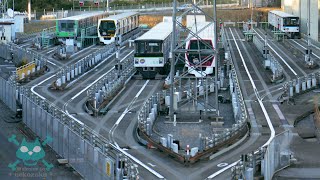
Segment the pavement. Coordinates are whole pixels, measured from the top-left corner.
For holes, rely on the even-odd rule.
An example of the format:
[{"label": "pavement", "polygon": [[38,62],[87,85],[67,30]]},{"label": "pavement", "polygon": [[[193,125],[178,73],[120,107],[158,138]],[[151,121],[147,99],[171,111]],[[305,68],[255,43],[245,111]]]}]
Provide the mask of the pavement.
[{"label": "pavement", "polygon": [[8,166],[10,163],[14,163],[18,159],[15,152],[18,150],[18,146],[8,141],[8,138],[12,136],[12,135],[16,135],[16,139],[19,144],[24,137],[27,142],[34,142],[36,137],[22,122],[22,118],[16,118],[14,113],[10,109],[6,107],[2,101],[0,101],[0,129],[1,127],[0,136],[0,180],[23,179],[58,179],[60,180],[69,179],[73,180],[82,178],[76,173],[74,173],[73,169],[64,165],[59,165],[57,161],[57,156],[55,152],[48,146],[42,146],[45,152],[45,156],[43,159],[49,164],[53,164],[53,168],[48,171],[45,168],[42,162],[38,161],[36,165],[32,166],[26,166],[22,163],[17,165],[16,171],[12,171]]},{"label": "pavement", "polygon": [[[216,121],[214,116],[202,116],[200,119],[200,115],[198,111],[193,113],[193,112],[188,111],[188,108],[184,109],[177,113],[177,122],[176,126],[165,116],[159,116],[155,122],[154,127],[155,132],[158,132],[152,134],[152,138],[156,141],[159,141],[159,134],[163,137],[167,137],[167,134],[172,134],[174,139],[179,140],[181,148],[185,149],[187,145],[190,145],[190,148],[195,147],[199,147],[200,143],[199,135],[201,134],[202,137],[211,137],[213,133],[217,134],[222,133],[225,128],[231,128],[235,121],[233,114],[232,103],[220,103],[219,106],[220,117],[219,121],[224,123],[223,126],[214,126],[210,123]],[[222,95],[225,98],[230,99],[230,90],[220,91],[218,95]],[[209,95],[209,100],[210,104],[215,104],[214,93]]]},{"label": "pavement", "polygon": [[297,132],[294,135],[290,145],[290,150],[293,154],[296,161],[287,168],[275,174],[273,178],[274,180],[301,179],[320,179],[320,163],[319,148],[320,150],[319,138],[318,136],[318,140],[315,135],[315,126],[313,122],[313,114],[307,113],[312,111],[314,106],[313,101],[313,97],[319,94],[312,91],[308,92],[310,93],[303,94],[295,98],[295,105],[292,105],[284,103],[281,107],[290,125],[295,125],[293,132]]}]

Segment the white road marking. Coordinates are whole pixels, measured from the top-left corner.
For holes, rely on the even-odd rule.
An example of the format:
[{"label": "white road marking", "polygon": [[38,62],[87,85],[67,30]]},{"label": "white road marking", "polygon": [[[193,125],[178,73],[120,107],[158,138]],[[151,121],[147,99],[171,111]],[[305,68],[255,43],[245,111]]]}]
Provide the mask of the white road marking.
[{"label": "white road marking", "polygon": [[[140,90],[139,91],[135,96],[134,99],[133,99],[125,110],[117,120],[116,122],[110,130],[109,133],[109,140],[113,140],[113,136],[114,132],[119,124],[127,113],[131,110],[130,109],[145,88],[146,87],[150,80],[147,80]],[[117,143],[117,142],[114,141],[114,142],[118,148],[120,148]]]},{"label": "white road marking", "polygon": [[282,112],[277,104],[273,104],[273,106],[276,111],[278,115],[281,120],[286,120]]},{"label": "white road marking", "polygon": [[27,44],[19,46],[23,48],[25,48],[23,47],[30,46],[30,44]]},{"label": "white road marking", "polygon": [[[250,80],[252,87],[253,87],[257,98],[260,106],[267,121],[269,128],[271,132],[269,140],[265,143],[262,147],[268,146],[273,139],[275,135],[275,131],[270,118],[268,114],[262,101],[260,98],[257,90],[253,80],[252,79],[251,75],[249,72],[246,64],[243,57],[237,42],[235,39],[234,35],[232,32],[231,28],[229,28],[230,31],[236,45],[238,51],[240,55],[243,65]],[[216,172],[208,177],[208,179],[211,179],[215,177],[232,167],[236,165],[240,160],[237,161],[231,164]],[[259,151],[255,151],[255,153],[257,152]]]},{"label": "white road marking", "polygon": [[[291,69],[291,66],[278,54],[269,44],[268,42],[267,44],[272,51],[281,59],[290,70],[296,77],[297,75],[297,74],[293,69],[292,67]],[[263,39],[257,32],[253,29],[260,38]]]},{"label": "white road marking", "polygon": [[[88,89],[94,84],[104,77],[105,75],[111,72],[114,68],[113,66],[111,69],[102,75],[89,85],[74,96],[71,98],[73,100],[74,99],[84,92]],[[135,51],[133,50],[129,53],[121,60],[119,61],[122,62],[124,60]]]},{"label": "white road marking", "polygon": [[148,163],[150,166],[155,167],[156,165],[151,164],[153,163]]},{"label": "white road marking", "polygon": [[35,88],[40,85],[47,81],[48,80],[54,77],[56,75],[53,75],[49,77],[37,84],[31,87],[31,91],[42,99],[44,100],[47,98],[45,98],[36,92],[34,91],[34,87]]},{"label": "white road marking", "polygon": [[228,165],[228,163],[220,163],[216,166],[219,167],[224,167]]},{"label": "white road marking", "polygon": [[[124,150],[111,143],[109,143],[110,146],[116,149],[135,162],[147,170],[158,178],[160,179],[164,179],[164,177],[160,174],[154,170],[149,167],[145,164],[130,154],[128,153]],[[107,74],[111,72],[114,68],[114,67],[107,72],[101,76],[88,86],[80,92],[71,98],[71,100],[75,99],[77,97],[85,91],[91,86],[98,81]],[[124,60],[126,58],[135,51],[133,50],[124,57],[120,62]],[[66,111],[67,114],[71,116],[68,116],[72,118],[75,120],[77,119],[75,118]]]},{"label": "white road marking", "polygon": [[[292,41],[301,47],[306,50],[308,48],[306,48],[294,40]],[[320,57],[314,53],[312,51],[312,54],[318,58],[319,60],[320,58]]]},{"label": "white road marking", "polygon": [[55,50],[55,49],[52,50],[47,52],[46,54],[49,54]]},{"label": "white road marking", "polygon": [[48,60],[47,61],[47,62],[55,66],[58,66],[56,64]]}]

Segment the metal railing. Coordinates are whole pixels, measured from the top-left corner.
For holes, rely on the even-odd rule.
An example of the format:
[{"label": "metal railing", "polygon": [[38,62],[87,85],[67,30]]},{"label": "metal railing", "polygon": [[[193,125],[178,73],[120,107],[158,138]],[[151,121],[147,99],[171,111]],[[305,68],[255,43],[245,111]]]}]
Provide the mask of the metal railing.
[{"label": "metal railing", "polygon": [[[138,176],[137,166],[126,156],[119,150],[115,148],[110,142],[85,125],[85,124],[70,117],[63,111],[48,101],[40,98],[27,89],[21,87],[19,96],[22,104],[23,113],[23,122],[36,134],[43,140],[45,140],[49,136],[54,140],[47,145],[53,148],[62,158],[67,159],[69,164],[82,176],[86,179],[114,179],[115,176],[128,179],[136,179]],[[109,170],[105,169],[109,166]]]},{"label": "metal railing", "polygon": [[[191,156],[187,153],[179,154],[176,144],[172,142],[173,136],[169,134],[166,138],[158,134],[160,136],[159,140],[155,140],[150,136],[153,132],[153,127],[157,119],[159,114],[163,114],[167,107],[165,102],[167,97],[169,93],[165,90],[161,93],[154,95],[147,100],[139,111],[138,114],[138,126],[141,136],[146,139],[148,143],[169,154],[176,158],[181,162],[186,163],[193,163],[205,156],[207,156],[215,152],[219,151],[222,147],[233,144],[246,134],[247,130],[247,124],[246,122],[248,117],[247,114],[243,97],[240,88],[236,72],[232,64],[231,68],[231,72],[229,78],[230,89],[230,93],[232,97],[232,105],[235,119],[236,123],[230,128],[224,129],[222,133],[215,133],[208,137],[200,137],[200,146],[192,148],[190,152],[195,151],[195,153],[191,153]],[[182,101],[183,97],[180,97],[178,101]],[[184,97],[188,99],[188,96]]]}]

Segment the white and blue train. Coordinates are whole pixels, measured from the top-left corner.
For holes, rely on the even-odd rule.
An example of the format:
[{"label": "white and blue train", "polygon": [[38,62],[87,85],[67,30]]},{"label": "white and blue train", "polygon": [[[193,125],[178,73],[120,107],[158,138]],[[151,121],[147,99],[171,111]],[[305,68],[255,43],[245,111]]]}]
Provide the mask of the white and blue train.
[{"label": "white and blue train", "polygon": [[128,13],[123,13],[106,17],[108,18],[99,19],[98,26],[98,36],[101,43],[105,44],[109,44],[113,43],[117,39],[120,43],[121,41],[121,37],[126,34],[139,27],[139,14],[136,12],[126,12]]},{"label": "white and blue train", "polygon": [[298,16],[295,16],[281,11],[275,10],[268,12],[268,22],[272,27],[273,28],[286,34],[286,36],[290,37],[291,38],[298,38],[300,37],[299,18]]}]

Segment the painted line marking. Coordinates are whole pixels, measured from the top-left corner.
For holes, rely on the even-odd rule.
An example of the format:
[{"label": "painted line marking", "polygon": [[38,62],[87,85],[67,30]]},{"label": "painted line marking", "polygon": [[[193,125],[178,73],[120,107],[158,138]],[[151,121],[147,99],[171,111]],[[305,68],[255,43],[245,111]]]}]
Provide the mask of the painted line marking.
[{"label": "painted line marking", "polygon": [[49,51],[45,54],[49,54],[55,50],[55,49]]},{"label": "painted line marking", "polygon": [[[111,69],[102,75],[89,85],[74,96],[71,98],[73,100],[88,89],[94,84],[104,77],[105,75],[111,72],[114,68],[113,66]],[[124,60],[135,51],[133,50],[129,53],[121,60],[119,61],[122,62]]]},{"label": "painted line marking", "polygon": [[120,148],[119,148],[113,144],[111,142],[110,145],[114,148],[118,150],[125,155],[131,159],[144,168],[156,176],[158,177],[156,178],[163,179],[165,178],[160,174],[154,170],[149,167],[145,164],[130,154]]},{"label": "painted line marking", "polygon": [[[262,101],[258,95],[259,95],[253,80],[252,79],[251,75],[249,72],[246,64],[243,57],[237,42],[235,39],[234,35],[232,32],[231,28],[229,28],[230,31],[236,45],[237,49],[239,53],[244,67],[253,87],[260,106],[267,121],[269,128],[271,132],[270,137],[268,140],[262,147],[268,146],[274,137],[275,135],[275,131],[270,118],[268,114]],[[211,179],[215,177],[232,167],[236,165],[240,160],[237,161],[231,164],[216,172],[208,177],[208,179]],[[259,152],[256,149],[255,153]]]},{"label": "painted line marking", "polygon": [[151,164],[153,163],[148,163],[150,166],[155,167],[156,165]]},{"label": "painted line marking", "polygon": [[[306,50],[308,48],[306,48],[294,40],[292,41],[301,47]],[[320,57],[314,53],[312,51],[312,54],[318,58],[319,60],[320,58]]]},{"label": "painted line marking", "polygon": [[220,163],[216,166],[219,167],[224,167],[228,165],[228,163]]},{"label": "painted line marking", "polygon": [[47,62],[55,66],[58,66],[56,64],[48,60],[47,61]]},{"label": "painted line marking", "polygon": [[[151,80],[147,80],[143,86],[135,96],[128,106],[117,120],[116,122],[110,130],[109,133],[109,140],[113,140],[113,135],[120,122],[121,122],[124,117],[130,110],[130,109],[145,88],[149,82]],[[116,145],[119,149],[120,148],[118,144],[116,143],[118,142],[113,141]]]},{"label": "painted line marking", "polygon": [[[272,51],[281,59],[290,70],[291,72],[292,70],[292,72],[296,77],[297,75],[297,74],[293,69],[292,67],[291,69],[291,66],[278,54],[269,44],[268,42],[267,44]],[[258,32],[253,29],[260,38],[263,39],[263,38],[257,33]]]},{"label": "painted line marking", "polygon": [[48,80],[54,77],[56,75],[53,75],[49,77],[37,84],[31,87],[31,91],[42,99],[44,100],[47,98],[45,98],[36,92],[34,91],[34,87],[35,88],[40,85],[47,81]]}]

